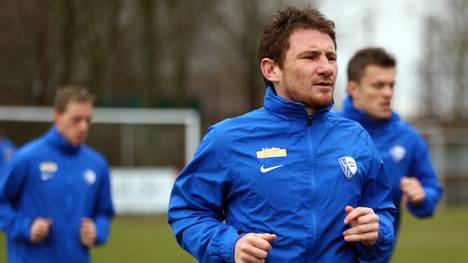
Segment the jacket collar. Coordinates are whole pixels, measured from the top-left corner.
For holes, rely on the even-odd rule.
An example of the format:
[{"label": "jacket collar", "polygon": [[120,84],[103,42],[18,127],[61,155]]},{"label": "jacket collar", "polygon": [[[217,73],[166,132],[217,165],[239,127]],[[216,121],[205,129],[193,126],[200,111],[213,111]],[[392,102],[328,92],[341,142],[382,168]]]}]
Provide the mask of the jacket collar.
[{"label": "jacket collar", "polygon": [[[307,114],[306,110],[303,103],[287,101],[287,100],[277,95],[273,88],[271,86],[267,86],[266,92],[264,100],[264,106],[268,111],[277,116],[283,119],[288,120],[294,120],[304,122],[308,122],[310,118]],[[333,106],[333,101],[331,104],[317,111],[312,115],[312,120],[321,122],[326,119],[327,114]]]},{"label": "jacket collar", "polygon": [[69,143],[57,130],[56,126],[54,125],[45,135],[45,140],[57,148],[65,153],[72,154],[76,153],[81,149],[81,145],[77,146],[75,146]]},{"label": "jacket collar", "polygon": [[347,96],[344,100],[343,105],[343,116],[358,122],[366,129],[375,129],[379,128],[384,127],[394,122],[400,121],[400,118],[398,114],[392,111],[392,115],[390,119],[382,120],[375,120],[371,118],[363,111],[354,107],[351,96]]}]

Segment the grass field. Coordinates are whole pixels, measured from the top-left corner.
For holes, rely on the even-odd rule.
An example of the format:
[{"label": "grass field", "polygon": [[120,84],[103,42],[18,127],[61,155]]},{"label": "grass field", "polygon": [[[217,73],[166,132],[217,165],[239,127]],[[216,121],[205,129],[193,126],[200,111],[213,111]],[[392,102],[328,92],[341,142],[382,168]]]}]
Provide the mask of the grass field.
[{"label": "grass field", "polygon": [[[412,263],[425,262],[458,262],[463,263],[468,262],[468,207],[463,208],[451,208],[441,209],[434,218],[427,220],[417,220],[405,213],[402,229],[396,253],[392,262],[407,262]],[[107,245],[92,251],[93,263],[105,263],[109,262],[118,263],[137,262],[141,263],[164,262],[187,263],[196,261],[184,251],[178,247],[173,237],[164,217],[118,217],[114,222],[111,238]],[[0,262],[6,262],[5,249],[5,237],[0,233]]]}]

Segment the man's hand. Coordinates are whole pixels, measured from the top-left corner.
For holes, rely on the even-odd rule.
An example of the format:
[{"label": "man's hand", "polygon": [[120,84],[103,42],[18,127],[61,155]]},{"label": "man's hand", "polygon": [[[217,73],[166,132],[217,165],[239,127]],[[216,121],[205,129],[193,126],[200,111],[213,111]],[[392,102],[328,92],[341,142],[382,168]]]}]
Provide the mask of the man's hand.
[{"label": "man's hand", "polygon": [[235,246],[235,250],[234,257],[236,263],[245,263],[243,262],[256,263],[265,262],[268,252],[272,249],[271,242],[276,239],[276,235],[267,233],[263,234],[259,234],[249,233],[244,236],[237,241]]},{"label": "man's hand", "polygon": [[80,231],[80,239],[82,244],[87,247],[90,248],[95,244],[96,238],[96,227],[92,219],[88,218],[83,218],[81,222]]},{"label": "man's hand", "polygon": [[50,227],[53,222],[53,220],[49,218],[47,219],[39,217],[35,219],[31,225],[30,230],[30,239],[33,244],[38,244],[40,243],[48,237],[50,229]]},{"label": "man's hand", "polygon": [[360,242],[364,245],[371,246],[375,244],[378,238],[379,228],[379,217],[374,213],[373,209],[365,207],[360,207],[354,208],[350,206],[346,206],[345,211],[347,215],[344,221],[345,224],[351,224],[351,228],[343,232],[344,239],[348,242]]},{"label": "man's hand", "polygon": [[402,191],[404,196],[406,197],[409,202],[415,205],[419,205],[422,204],[425,198],[425,193],[423,188],[418,179],[413,177],[403,177],[400,182],[400,187]]}]

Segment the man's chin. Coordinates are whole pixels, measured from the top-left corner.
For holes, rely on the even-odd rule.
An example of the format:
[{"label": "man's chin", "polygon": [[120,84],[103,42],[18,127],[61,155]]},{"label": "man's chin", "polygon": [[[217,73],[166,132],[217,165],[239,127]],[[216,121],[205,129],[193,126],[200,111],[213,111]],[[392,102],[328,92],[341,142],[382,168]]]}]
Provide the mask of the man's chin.
[{"label": "man's chin", "polygon": [[84,144],[86,139],[80,139],[82,138],[78,139],[77,139],[70,143],[74,146],[79,146],[83,144]]},{"label": "man's chin", "polygon": [[333,97],[331,95],[330,97],[321,99],[317,99],[310,102],[310,106],[317,109],[320,108],[328,107],[333,101]]},{"label": "man's chin", "polygon": [[385,120],[387,120],[391,118],[392,116],[391,112],[390,114],[387,114],[383,115],[382,119]]},{"label": "man's chin", "polygon": [[378,120],[382,120],[382,121],[390,119],[392,117],[392,113],[390,112],[383,112],[385,113],[381,113],[374,117],[374,119]]}]

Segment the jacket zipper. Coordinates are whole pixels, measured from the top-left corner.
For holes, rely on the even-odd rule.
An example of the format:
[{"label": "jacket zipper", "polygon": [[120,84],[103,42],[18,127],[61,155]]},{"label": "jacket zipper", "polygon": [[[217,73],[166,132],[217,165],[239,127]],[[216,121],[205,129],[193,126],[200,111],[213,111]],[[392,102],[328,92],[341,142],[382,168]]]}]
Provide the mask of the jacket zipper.
[{"label": "jacket zipper", "polygon": [[316,253],[313,253],[316,251],[318,236],[318,230],[316,216],[316,210],[314,204],[316,193],[316,185],[313,168],[314,168],[313,157],[313,145],[311,136],[312,128],[312,123],[313,119],[311,115],[307,121],[307,126],[308,146],[309,154],[310,172],[311,192],[312,214],[311,212],[312,217],[311,219],[312,223],[311,230],[312,228],[311,248],[312,254],[315,258]]}]

